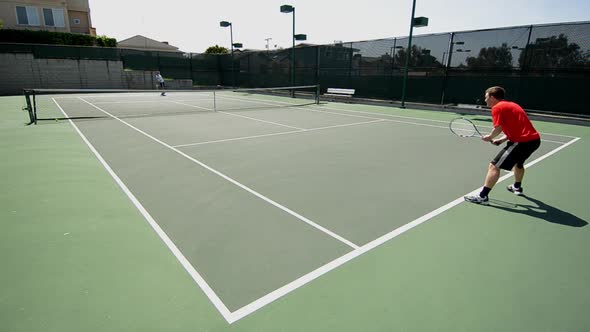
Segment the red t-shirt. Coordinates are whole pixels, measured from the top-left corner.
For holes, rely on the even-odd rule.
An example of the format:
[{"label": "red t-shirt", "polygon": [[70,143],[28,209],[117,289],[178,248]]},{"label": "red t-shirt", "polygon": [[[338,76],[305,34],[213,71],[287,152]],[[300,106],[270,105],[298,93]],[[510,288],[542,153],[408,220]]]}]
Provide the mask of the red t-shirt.
[{"label": "red t-shirt", "polygon": [[505,101],[501,101],[491,108],[494,127],[501,126],[504,133],[508,139],[513,142],[528,142],[536,139],[540,139],[540,135],[533,126],[525,112],[519,105],[513,102]]}]

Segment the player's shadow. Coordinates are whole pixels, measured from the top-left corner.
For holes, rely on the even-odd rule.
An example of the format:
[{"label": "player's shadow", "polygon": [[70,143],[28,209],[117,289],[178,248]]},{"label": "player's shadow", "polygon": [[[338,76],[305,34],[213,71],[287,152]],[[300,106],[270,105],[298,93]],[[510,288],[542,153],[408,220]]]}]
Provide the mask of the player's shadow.
[{"label": "player's shadow", "polygon": [[540,219],[542,219],[548,222],[573,227],[583,227],[589,224],[588,222],[572,214],[545,203],[537,199],[522,194],[519,198],[523,198],[529,201],[530,204],[524,203],[526,204],[521,203],[513,204],[498,200],[490,200],[490,207],[496,208],[516,213],[520,213]]}]

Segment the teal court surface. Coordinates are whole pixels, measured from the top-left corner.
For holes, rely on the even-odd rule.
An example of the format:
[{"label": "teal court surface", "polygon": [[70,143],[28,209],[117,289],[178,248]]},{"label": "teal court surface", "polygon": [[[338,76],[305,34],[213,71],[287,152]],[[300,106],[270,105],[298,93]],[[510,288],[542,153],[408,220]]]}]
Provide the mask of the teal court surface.
[{"label": "teal court surface", "polygon": [[[528,161],[522,198],[505,191],[512,174],[504,172],[487,207],[465,203],[462,196],[480,189],[488,163],[500,148],[476,139],[459,138],[449,132],[448,122],[462,114],[339,103],[298,103],[286,97],[225,92],[169,93],[164,98],[157,93],[103,94],[63,94],[38,96],[39,118],[48,118],[28,127],[23,96],[0,98],[2,197],[0,331],[499,331],[585,331],[590,323],[585,311],[590,301],[590,266],[586,261],[590,246],[587,168],[590,160],[589,127],[534,121],[544,141]],[[485,133],[492,129],[489,111],[467,116]]]}]

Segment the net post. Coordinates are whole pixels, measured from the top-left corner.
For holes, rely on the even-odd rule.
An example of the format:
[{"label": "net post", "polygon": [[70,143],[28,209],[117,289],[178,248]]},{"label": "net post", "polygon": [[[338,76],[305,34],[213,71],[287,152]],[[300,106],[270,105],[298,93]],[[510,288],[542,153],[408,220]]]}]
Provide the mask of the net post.
[{"label": "net post", "polygon": [[316,87],[316,93],[315,100],[315,104],[319,104],[320,100],[320,84],[317,84]]},{"label": "net post", "polygon": [[29,117],[29,123],[26,124],[28,125],[30,125],[37,122],[36,121],[33,111],[33,106],[31,102],[30,95],[31,91],[26,89],[24,89],[23,92],[27,106],[26,107]]},{"label": "net post", "polygon": [[37,112],[36,95],[34,90],[32,91],[33,99],[33,117],[35,125],[37,124]]},{"label": "net post", "polygon": [[213,90],[213,105],[214,103],[213,107],[214,105],[213,110],[215,112],[217,112],[216,103],[216,92],[217,91]]}]

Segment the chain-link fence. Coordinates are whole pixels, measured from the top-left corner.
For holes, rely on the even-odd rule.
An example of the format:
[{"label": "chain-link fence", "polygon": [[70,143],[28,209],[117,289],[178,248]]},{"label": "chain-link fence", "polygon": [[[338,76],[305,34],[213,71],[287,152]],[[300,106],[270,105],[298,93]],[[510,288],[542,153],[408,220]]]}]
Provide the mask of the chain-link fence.
[{"label": "chain-link fence", "polygon": [[[399,101],[401,95],[406,59],[409,53],[407,100],[413,102],[483,104],[483,92],[488,86],[501,85],[508,90],[509,98],[522,104],[527,108],[548,111],[584,114],[590,115],[590,110],[582,104],[582,88],[590,84],[590,22],[583,22],[493,29],[415,36],[412,41],[411,52],[408,52],[408,38],[404,37],[316,46],[297,47],[295,53],[295,84],[310,84],[319,83],[323,88],[334,87],[355,89],[355,96]],[[290,85],[291,50],[240,53],[234,56],[234,71],[239,72],[231,85],[264,87]],[[231,73],[230,62],[223,62],[223,71]]]},{"label": "chain-link fence", "polygon": [[483,103],[483,90],[492,85],[504,86],[508,92],[508,98],[522,104],[525,108],[568,113],[589,114],[582,89],[590,85],[590,22],[579,22],[467,31],[414,36],[409,53],[407,37],[343,43],[295,48],[294,77],[291,77],[292,49],[269,51],[241,52],[219,55],[130,50],[124,49],[43,45],[0,44],[0,52],[33,53],[35,57],[108,60],[121,60],[125,69],[138,70],[159,70],[166,78],[191,79],[195,85],[223,85],[239,87],[270,87],[319,84],[325,89],[335,87],[355,89],[356,97],[400,100],[406,60],[409,55],[406,100],[412,102],[437,103],[461,103],[472,104]]}]

